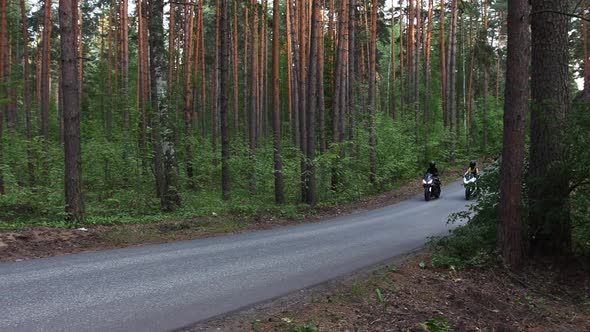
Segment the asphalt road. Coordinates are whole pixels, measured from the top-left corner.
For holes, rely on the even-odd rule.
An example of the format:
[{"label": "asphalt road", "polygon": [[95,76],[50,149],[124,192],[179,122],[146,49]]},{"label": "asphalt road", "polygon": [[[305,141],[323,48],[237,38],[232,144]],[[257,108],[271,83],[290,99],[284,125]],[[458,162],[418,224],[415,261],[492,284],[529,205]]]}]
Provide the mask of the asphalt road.
[{"label": "asphalt road", "polygon": [[398,204],[316,223],[298,225],[235,235],[74,255],[0,264],[0,331],[166,331],[181,327],[332,279],[410,251],[423,245],[429,236],[445,233],[449,228],[445,221],[449,214],[466,208],[462,186],[457,181],[443,188],[441,199],[425,202],[421,195]]}]

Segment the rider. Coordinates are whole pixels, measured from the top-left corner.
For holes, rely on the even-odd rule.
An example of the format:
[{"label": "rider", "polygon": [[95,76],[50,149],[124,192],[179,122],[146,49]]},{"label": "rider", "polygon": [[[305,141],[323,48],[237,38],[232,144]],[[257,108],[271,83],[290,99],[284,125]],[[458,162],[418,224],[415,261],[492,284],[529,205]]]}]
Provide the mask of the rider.
[{"label": "rider", "polygon": [[472,160],[469,165],[469,167],[467,171],[466,171],[464,175],[466,175],[469,173],[476,177],[478,175],[479,171],[476,165],[476,161],[474,160]]},{"label": "rider", "polygon": [[434,177],[438,177],[438,169],[436,168],[436,164],[434,160],[432,160],[431,162],[430,160],[429,168],[428,168],[426,173],[432,174]]}]

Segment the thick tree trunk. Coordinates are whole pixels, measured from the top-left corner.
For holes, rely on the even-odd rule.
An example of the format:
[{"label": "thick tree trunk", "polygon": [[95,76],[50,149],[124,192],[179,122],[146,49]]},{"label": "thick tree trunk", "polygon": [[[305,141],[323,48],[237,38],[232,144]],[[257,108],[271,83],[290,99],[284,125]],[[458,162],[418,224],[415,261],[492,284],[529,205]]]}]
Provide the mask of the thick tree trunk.
[{"label": "thick tree trunk", "polygon": [[161,201],[161,206],[164,211],[174,211],[180,204],[180,197],[177,191],[177,175],[174,167],[175,161],[175,150],[172,138],[168,112],[167,95],[167,83],[164,77],[164,71],[166,68],[163,26],[163,0],[151,0],[150,5],[149,26],[150,62],[150,66],[152,97],[152,109],[156,111],[157,117],[156,121],[154,143],[156,178],[157,187]]},{"label": "thick tree trunk", "polygon": [[318,50],[319,38],[321,38],[321,32],[320,25],[322,20],[321,17],[322,13],[320,0],[312,0],[313,5],[309,56],[308,60],[309,80],[307,84],[307,95],[308,99],[306,119],[307,138],[306,171],[305,177],[306,181],[306,202],[311,205],[315,205],[317,201],[315,170],[316,132],[316,114],[318,95],[318,89],[323,87],[318,86],[317,80],[318,74]]},{"label": "thick tree trunk", "polygon": [[292,80],[291,79],[292,87],[293,113],[293,135],[295,146],[301,149],[300,132],[300,123],[299,119],[300,115],[300,105],[299,91],[300,93],[299,83],[300,59],[298,55],[299,53],[299,34],[297,21],[296,19],[295,0],[287,0],[288,6],[288,13],[290,24],[290,40],[293,47],[291,55],[292,61],[292,65],[290,68]]},{"label": "thick tree trunk", "polygon": [[120,21],[121,29],[120,33],[121,43],[121,48],[120,52],[121,56],[121,66],[122,96],[121,100],[123,105],[123,127],[127,133],[130,129],[130,114],[128,98],[129,100],[129,44],[128,46],[129,36],[128,0],[120,0]]},{"label": "thick tree trunk", "polygon": [[323,16],[324,15],[320,16],[321,21],[319,27],[320,31],[318,33],[319,37],[318,44],[318,83],[319,87],[318,96],[319,125],[320,143],[320,153],[322,154],[327,151],[326,124],[326,119],[324,78],[324,63],[325,59],[324,40],[324,25]]},{"label": "thick tree trunk", "polygon": [[531,31],[532,43],[531,84],[532,104],[530,136],[529,191],[530,208],[529,213],[531,254],[541,256],[553,256],[558,261],[571,253],[571,222],[569,212],[569,173],[563,163],[566,157],[566,143],[567,119],[570,105],[568,67],[568,32],[569,18],[563,15],[540,11],[549,10],[563,13],[568,11],[568,3],[560,0],[532,0]]},{"label": "thick tree trunk", "polygon": [[[357,5],[357,0],[349,0],[348,21],[348,28],[345,35],[345,40],[348,40],[348,50],[347,48],[348,63],[344,62],[347,68],[346,72],[345,85],[346,89],[344,94],[346,102],[346,112],[348,119],[349,134],[348,139],[352,142],[356,136],[356,107],[355,103],[357,94],[356,82],[357,64],[358,62],[356,58],[356,27]],[[363,63],[362,59],[359,63]]]},{"label": "thick tree trunk", "polygon": [[218,165],[218,127],[220,111],[219,106],[219,73],[220,75],[219,66],[220,60],[219,56],[220,44],[220,10],[221,0],[216,0],[215,32],[215,47],[213,69],[211,72],[211,85],[210,83],[212,105],[211,110],[212,114],[211,135],[213,158],[213,164]]},{"label": "thick tree trunk", "polygon": [[51,19],[51,0],[45,0],[43,38],[43,46],[41,72],[41,135],[46,143],[48,143],[49,137],[49,125],[50,103],[50,66],[51,56],[50,58],[51,50],[51,30],[52,26]]},{"label": "thick tree trunk", "polygon": [[220,118],[221,130],[222,170],[222,176],[221,183],[223,200],[230,200],[230,172],[229,168],[230,150],[229,127],[229,106],[228,97],[230,88],[229,71],[229,62],[230,64],[229,50],[230,46],[229,33],[230,26],[229,21],[229,5],[230,0],[220,0],[220,48],[219,53],[220,67]]},{"label": "thick tree trunk", "polygon": [[280,28],[280,16],[279,1],[273,1],[273,25],[272,48],[272,67],[273,103],[273,149],[274,167],[273,171],[274,175],[275,203],[280,204],[285,202],[282,164],[281,141],[280,90],[279,72],[280,68],[279,64],[280,40]]},{"label": "thick tree trunk", "polygon": [[[5,84],[7,83],[8,79],[6,71],[6,64],[9,60],[7,54],[8,45],[7,22],[7,7],[6,0],[0,0],[0,98],[5,98],[6,94]],[[3,156],[3,133],[5,108],[3,105],[0,109],[0,166],[3,166],[4,159]],[[0,195],[4,194],[5,190],[3,174],[3,167],[0,167]]]},{"label": "thick tree trunk", "polygon": [[441,85],[441,97],[442,101],[443,121],[445,127],[449,127],[449,120],[447,88],[447,71],[446,56],[445,37],[445,0],[440,0],[440,34],[439,38],[440,54]]},{"label": "thick tree trunk", "polygon": [[588,51],[588,22],[585,20],[587,16],[586,13],[587,9],[586,0],[582,0],[582,31],[583,39],[582,43],[583,47],[583,63],[584,69],[583,67],[584,83],[584,93],[586,97],[590,97],[590,61]]},{"label": "thick tree trunk", "polygon": [[[489,89],[488,85],[489,81],[489,68],[483,68],[483,73],[484,77],[483,82],[483,104],[482,121],[483,129],[482,127],[483,139],[483,148],[484,154],[487,154],[488,136],[488,130],[489,125],[488,118],[488,101]],[[484,44],[488,46],[488,31],[488,0],[484,0],[484,13],[483,38]]]},{"label": "thick tree trunk", "polygon": [[456,98],[456,80],[457,74],[456,70],[457,36],[458,10],[458,0],[453,0],[451,16],[451,24],[449,36],[449,41],[450,47],[448,48],[447,65],[447,74],[446,92],[447,108],[449,119],[448,118],[451,140],[450,163],[454,165],[455,159],[455,147],[458,129],[458,125],[457,121],[458,117],[458,112]]},{"label": "thick tree trunk", "polygon": [[80,111],[78,75],[78,54],[75,30],[75,13],[78,9],[77,0],[60,0],[59,5],[60,38],[61,48],[61,59],[62,79],[61,83],[63,92],[64,146],[65,158],[64,162],[65,168],[64,176],[66,208],[67,218],[73,222],[82,222],[84,218],[84,207],[82,195],[80,125]]},{"label": "thick tree trunk", "polygon": [[433,0],[428,0],[428,9],[427,20],[428,22],[426,34],[425,57],[425,98],[424,102],[426,106],[424,108],[424,119],[427,124],[430,125],[430,115],[431,99],[430,93],[431,85],[431,63],[432,41],[433,17]]},{"label": "thick tree trunk", "polygon": [[183,44],[184,48],[183,52],[184,60],[183,78],[184,120],[185,149],[186,173],[189,179],[193,177],[193,149],[191,141],[192,141],[192,117],[191,94],[192,88],[190,83],[191,79],[193,51],[192,45],[193,27],[193,14],[192,1],[188,0],[187,1],[184,6],[184,39]]},{"label": "thick tree trunk", "polygon": [[234,82],[233,89],[233,101],[234,113],[233,124],[234,134],[237,138],[240,134],[239,129],[239,74],[238,70],[239,63],[238,42],[239,38],[238,33],[238,0],[234,0],[233,13],[233,50],[232,54],[233,58],[232,62],[233,64],[233,78]]},{"label": "thick tree trunk", "polygon": [[[23,108],[25,115],[25,129],[27,141],[27,166],[29,181],[29,186],[33,187],[35,183],[34,162],[32,147],[32,124],[30,104],[31,100],[30,68],[29,59],[29,38],[27,22],[27,13],[25,0],[20,0],[21,18],[22,24],[21,24],[23,43]],[[0,164],[2,161],[0,158]]]},{"label": "thick tree trunk", "polygon": [[506,75],[506,89],[504,118],[503,147],[501,171],[500,205],[499,212],[500,217],[497,232],[497,244],[502,253],[505,264],[514,269],[518,269],[522,265],[523,253],[522,224],[522,190],[525,131],[524,133],[525,117],[528,109],[529,73],[529,48],[530,38],[528,22],[529,12],[528,0],[511,0],[508,4],[508,49]]},{"label": "thick tree trunk", "polygon": [[370,43],[369,52],[369,84],[368,88],[369,128],[369,179],[372,184],[376,184],[376,176],[377,172],[376,167],[376,131],[375,127],[376,97],[376,50],[377,28],[378,0],[372,0],[371,13]]},{"label": "thick tree trunk", "polygon": [[396,109],[397,103],[396,98],[397,100],[396,93],[396,72],[397,68],[395,52],[395,47],[396,43],[395,42],[396,38],[395,27],[395,4],[392,4],[392,8],[391,15],[392,15],[391,22],[391,65],[390,63],[392,73],[392,77],[391,81],[392,85],[391,90],[391,98],[390,103],[391,111],[391,115],[394,120],[396,119]]}]

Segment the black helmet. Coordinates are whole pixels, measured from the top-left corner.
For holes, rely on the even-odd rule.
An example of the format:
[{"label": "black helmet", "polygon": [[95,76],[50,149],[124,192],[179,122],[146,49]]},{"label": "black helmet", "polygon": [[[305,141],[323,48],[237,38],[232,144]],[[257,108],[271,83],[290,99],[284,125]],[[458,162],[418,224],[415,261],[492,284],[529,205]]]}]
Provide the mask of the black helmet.
[{"label": "black helmet", "polygon": [[432,168],[436,166],[436,162],[434,160],[430,161],[429,167],[430,166]]},{"label": "black helmet", "polygon": [[472,160],[469,165],[472,169],[473,168],[476,166],[476,161],[474,160]]}]

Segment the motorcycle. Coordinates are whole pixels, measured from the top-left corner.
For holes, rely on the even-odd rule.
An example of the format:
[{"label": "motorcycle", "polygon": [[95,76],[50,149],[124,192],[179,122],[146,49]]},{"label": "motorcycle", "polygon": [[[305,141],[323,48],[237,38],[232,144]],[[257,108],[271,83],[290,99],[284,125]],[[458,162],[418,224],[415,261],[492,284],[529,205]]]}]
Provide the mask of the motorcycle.
[{"label": "motorcycle", "polygon": [[433,174],[427,173],[422,180],[424,189],[424,196],[426,201],[430,201],[433,198],[439,198],[441,193],[440,180],[435,176]]},{"label": "motorcycle", "polygon": [[465,175],[463,179],[463,183],[465,188],[465,196],[466,200],[468,200],[476,194],[478,189],[477,184],[477,178],[470,172]]}]

